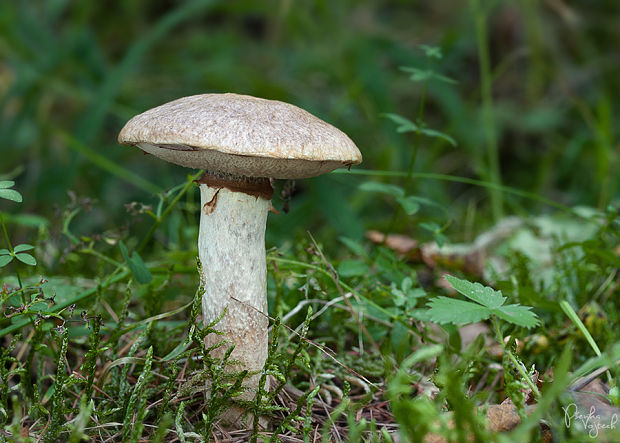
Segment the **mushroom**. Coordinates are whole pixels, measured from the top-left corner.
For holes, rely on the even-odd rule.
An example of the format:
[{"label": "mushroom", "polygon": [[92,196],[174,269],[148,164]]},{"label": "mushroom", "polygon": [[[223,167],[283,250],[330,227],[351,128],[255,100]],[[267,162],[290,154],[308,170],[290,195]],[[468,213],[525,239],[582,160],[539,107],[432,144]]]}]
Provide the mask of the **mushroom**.
[{"label": "mushroom", "polygon": [[[175,100],[133,117],[120,132],[118,139],[121,144],[135,145],[144,151],[172,163],[206,171],[199,183],[202,204],[198,242],[198,251],[201,264],[200,279],[204,292],[202,304],[205,325],[212,322],[227,310],[216,326],[235,347],[230,357],[239,364],[238,369],[247,369],[250,375],[244,384],[247,389],[243,397],[248,400],[254,397],[268,351],[268,326],[266,288],[266,263],[264,238],[267,216],[273,191],[269,178],[290,179],[312,177],[361,162],[361,153],[349,137],[341,131],[298,107],[282,102],[229,93],[196,95]],[[206,347],[223,340],[218,335],[206,337]],[[215,356],[222,356],[225,350],[220,347]]]}]

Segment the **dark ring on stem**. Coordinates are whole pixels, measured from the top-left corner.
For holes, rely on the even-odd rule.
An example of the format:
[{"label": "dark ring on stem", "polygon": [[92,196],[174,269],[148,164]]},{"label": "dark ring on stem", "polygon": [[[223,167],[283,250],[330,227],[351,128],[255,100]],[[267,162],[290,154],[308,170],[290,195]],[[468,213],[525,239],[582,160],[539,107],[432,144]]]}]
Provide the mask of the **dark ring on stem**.
[{"label": "dark ring on stem", "polygon": [[270,200],[274,191],[268,178],[260,177],[235,176],[227,174],[218,174],[206,171],[200,179],[196,180],[196,183],[205,184],[210,187],[217,188],[226,188],[234,192],[241,192],[250,195]]}]

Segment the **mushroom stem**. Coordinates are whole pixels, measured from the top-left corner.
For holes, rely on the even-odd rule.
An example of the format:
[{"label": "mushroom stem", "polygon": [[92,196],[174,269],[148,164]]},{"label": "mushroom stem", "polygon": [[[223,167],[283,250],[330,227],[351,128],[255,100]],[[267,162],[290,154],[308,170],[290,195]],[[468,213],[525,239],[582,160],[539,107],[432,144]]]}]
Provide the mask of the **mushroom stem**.
[{"label": "mushroom stem", "polygon": [[[239,363],[232,369],[237,370],[247,369],[250,374],[244,385],[248,390],[241,398],[252,399],[258,386],[259,377],[267,356],[268,344],[268,326],[266,288],[266,253],[264,240],[269,203],[265,198],[201,183],[200,188],[202,207],[201,211],[198,247],[201,269],[200,281],[204,289],[202,304],[205,324],[213,322],[226,310],[225,314],[215,327],[226,335],[209,334],[205,339],[207,348],[225,338],[236,345],[230,359]],[[221,346],[212,353],[217,357],[222,357],[228,346]]]}]

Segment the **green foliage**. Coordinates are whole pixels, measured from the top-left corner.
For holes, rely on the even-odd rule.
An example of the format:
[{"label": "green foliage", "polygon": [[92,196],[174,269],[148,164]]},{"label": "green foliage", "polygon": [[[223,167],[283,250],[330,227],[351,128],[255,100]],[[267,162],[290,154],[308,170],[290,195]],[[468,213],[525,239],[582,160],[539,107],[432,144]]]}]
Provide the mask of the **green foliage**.
[{"label": "green foliage", "polygon": [[6,249],[0,249],[0,267],[6,266],[9,263],[15,258],[25,264],[32,266],[36,266],[36,259],[31,255],[24,252],[26,251],[34,249],[34,246],[26,244],[22,244],[13,246],[13,251]]},{"label": "green foliage", "polygon": [[429,398],[423,396],[414,398],[413,385],[420,381],[421,377],[419,373],[412,372],[411,369],[417,364],[436,357],[445,349],[440,345],[435,345],[418,350],[408,357],[399,367],[395,374],[389,379],[387,387],[387,397],[390,401],[396,419],[401,426],[403,436],[411,441],[421,441],[423,435],[430,431],[432,423],[440,418],[436,409]]},{"label": "green foliage", "polygon": [[9,385],[9,377],[12,375],[8,369],[8,364],[16,362],[15,358],[11,356],[12,351],[14,350],[18,341],[21,337],[17,335],[6,348],[2,349],[0,356],[0,424],[4,424],[9,417],[9,406],[8,402],[10,390]]},{"label": "green foliage", "polygon": [[[0,441],[150,441],[223,439],[221,415],[230,406],[246,408],[256,427],[234,432],[240,440],[314,440],[318,432],[325,441],[422,441],[438,435],[449,441],[538,441],[541,421],[550,427],[556,441],[585,441],[586,432],[565,425],[562,407],[571,402],[576,380],[600,372],[611,405],[618,405],[618,277],[620,232],[617,139],[619,78],[608,56],[616,50],[618,3],[612,1],[547,8],[540,2],[430,2],[421,9],[398,2],[265,2],[54,2],[37,0],[0,3],[0,134],[3,142],[0,190]],[[274,205],[282,214],[270,215],[267,233],[269,313],[272,317],[269,354],[255,402],[240,402],[245,372],[231,370],[229,343],[220,344],[224,358],[213,358],[203,344],[216,325],[200,326],[202,289],[196,292],[196,241],[199,204],[194,180],[201,176],[116,144],[117,131],[132,115],[171,99],[197,93],[231,91],[295,103],[342,129],[358,144],[364,156],[363,165],[315,179],[275,184]],[[501,434],[487,430],[482,410],[509,398],[523,420],[516,429]],[[519,214],[522,225],[515,234],[477,250],[473,238],[486,232],[504,213]],[[419,245],[404,255],[363,238],[368,229],[411,237]],[[466,347],[458,325],[475,322],[491,327]],[[467,278],[447,280],[465,299],[446,297],[441,278],[445,271]],[[270,418],[272,434],[260,431],[257,418]],[[466,267],[472,257],[484,260],[484,269]],[[472,255],[458,256],[458,245],[467,245]],[[420,35],[433,44],[416,46]]]},{"label": "green foliage", "polygon": [[153,346],[148,348],[143,368],[129,398],[125,412],[125,416],[123,424],[123,428],[122,437],[125,442],[131,436],[131,441],[137,441],[142,434],[144,424],[146,404],[146,400],[143,395],[147,385],[148,381],[151,376],[151,369],[153,358]]},{"label": "green foliage", "polygon": [[[401,133],[414,132],[412,133],[422,134],[428,137],[432,137],[441,139],[447,142],[453,146],[457,145],[456,141],[448,135],[436,130],[424,127],[422,124],[417,124],[399,115],[391,113],[387,113],[383,115],[398,125],[397,132]],[[415,78],[415,81],[426,80],[432,78],[428,72],[429,75],[423,78]],[[412,80],[414,79],[412,75]]]},{"label": "green foliage", "polygon": [[9,189],[15,185],[15,181],[0,181],[0,198],[20,203],[24,200],[22,196],[17,190]]},{"label": "green foliage", "polygon": [[[245,372],[228,371],[231,347],[221,360],[212,358],[202,344],[207,333],[214,333],[216,322],[203,328],[198,325],[203,289],[197,290],[192,301],[185,300],[182,308],[159,314],[137,304],[137,293],[166,294],[174,281],[166,270],[151,266],[152,283],[135,286],[129,272],[123,273],[124,284],[108,286],[108,299],[118,313],[114,321],[100,322],[106,312],[82,313],[82,327],[60,328],[61,337],[49,344],[46,322],[65,319],[65,325],[71,325],[72,310],[41,309],[25,365],[13,372],[1,374],[5,383],[28,368],[29,373],[53,348],[66,357],[53,353],[56,370],[53,388],[39,393],[39,387],[22,383],[17,388],[29,401],[31,414],[41,417],[71,414],[76,419],[66,426],[57,418],[45,432],[46,438],[82,438],[90,432],[93,411],[98,411],[98,419],[124,424],[115,431],[131,442],[147,436],[156,440],[173,431],[182,442],[199,435],[211,436],[220,415],[232,405],[242,405],[254,416],[255,427],[247,433],[249,441],[265,437],[257,425],[259,417],[275,417],[273,441],[283,441],[282,435],[293,434],[310,439],[316,428],[313,416],[303,411],[324,409],[323,383],[334,383],[321,374],[335,374],[346,387],[340,400],[329,409],[329,417],[320,431],[327,437],[337,428],[351,438],[387,442],[393,438],[383,423],[358,415],[373,400],[373,380],[386,380],[386,397],[404,438],[435,432],[449,439],[465,438],[473,432],[477,439],[489,439],[480,416],[472,411],[481,397],[467,395],[467,386],[477,381],[489,359],[480,339],[463,352],[452,344],[419,346],[420,340],[429,340],[429,331],[418,321],[439,321],[433,315],[448,316],[455,323],[491,318],[497,342],[503,345],[504,392],[520,410],[531,434],[533,430],[525,412],[525,392],[532,390],[539,401],[546,401],[547,391],[534,387],[534,373],[524,365],[532,355],[518,355],[514,349],[514,337],[506,341],[499,323],[537,328],[539,319],[521,305],[509,305],[503,293],[515,294],[515,288],[502,282],[502,291],[448,276],[448,283],[470,301],[434,297],[435,290],[425,290],[419,285],[417,272],[385,248],[342,237],[348,255],[331,265],[317,242],[300,247],[295,258],[289,258],[273,253],[268,261],[278,266],[272,270],[281,297],[278,303],[295,305],[312,299],[293,339],[279,319],[274,320],[268,359],[261,377],[258,397],[251,403],[238,401]],[[604,225],[585,242],[556,252],[560,258],[576,248],[591,252],[599,236],[614,235],[609,225]],[[290,382],[299,387],[302,395],[286,407],[277,400]],[[79,347],[85,350],[77,375],[67,375],[61,361],[72,362]],[[430,379],[440,390],[435,401],[415,391]],[[346,354],[352,343],[362,340],[368,349],[356,359]],[[350,397],[349,379],[368,390],[367,395]],[[591,363],[584,371],[601,368],[613,359],[602,351],[600,360]],[[70,392],[82,393],[79,409],[71,410],[67,398]],[[613,266],[613,260],[605,255],[587,252],[589,258]],[[197,418],[187,406],[196,401],[207,406]],[[329,331],[328,347],[340,350],[335,355],[315,339],[327,336],[323,331]],[[535,280],[523,280],[518,292],[522,298]],[[114,258],[105,265],[120,272],[125,265]],[[42,303],[42,296],[33,296],[25,313]],[[2,398],[3,410],[10,411],[10,392]],[[176,326],[166,318],[188,313]],[[72,293],[58,293],[59,300],[74,300]],[[268,392],[264,387],[267,376],[276,381]],[[46,285],[26,284],[21,291],[29,291]],[[205,402],[202,392],[207,380],[211,387]],[[452,413],[447,418],[442,411],[442,404],[448,405]],[[447,304],[436,312],[436,302],[445,299]],[[333,303],[333,291],[340,291],[341,299]],[[98,297],[93,297],[87,306],[98,306]],[[310,377],[323,382],[313,385],[305,380]],[[365,320],[361,327],[352,312]],[[49,406],[49,412],[41,403],[42,396]],[[549,408],[553,420],[560,416]],[[185,272],[192,275],[196,272],[191,266]],[[185,380],[178,384],[182,368]],[[514,266],[527,266],[527,259]],[[536,305],[542,303],[540,299],[530,299]],[[10,358],[14,344],[4,358]],[[99,376],[97,368],[107,368]],[[16,414],[7,413],[8,422]],[[429,302],[431,310],[422,308]],[[77,334],[73,339],[66,332]],[[161,428],[173,426],[174,431]]]},{"label": "green foliage", "polygon": [[89,438],[88,434],[86,434],[85,429],[90,422],[94,407],[94,402],[92,399],[88,401],[86,396],[82,396],[80,400],[79,412],[74,422],[69,425],[70,433],[68,440],[69,443],[78,443]]},{"label": "green foliage", "polygon": [[85,388],[84,396],[89,402],[93,395],[93,386],[95,375],[97,368],[97,358],[100,352],[101,330],[102,317],[99,314],[89,321],[91,331],[89,337],[89,349],[86,355],[81,369],[83,373],[87,374],[87,382]]},{"label": "green foliage", "polygon": [[6,266],[9,263],[13,260],[13,257],[8,249],[0,249],[0,267]]},{"label": "green foliage", "polygon": [[128,266],[137,282],[141,284],[146,284],[151,282],[153,277],[142,259],[139,254],[135,250],[132,254],[130,258],[126,247],[122,241],[120,241],[119,245],[123,258]]},{"label": "green foliage", "polygon": [[57,330],[58,334],[57,344],[58,348],[56,370],[56,375],[53,386],[52,402],[50,411],[49,424],[43,436],[43,441],[48,442],[54,442],[58,440],[60,433],[65,422],[64,416],[66,407],[65,403],[66,401],[64,392],[68,379],[66,372],[66,366],[65,361],[68,348],[68,329],[61,325]]},{"label": "green foliage", "polygon": [[[425,70],[413,67],[401,67],[401,71],[407,72],[411,74],[410,79],[415,82],[424,82],[433,79],[452,84],[457,83],[454,79],[448,77],[437,73],[431,70]],[[395,120],[396,124],[400,122]]]},{"label": "green foliage", "polygon": [[461,324],[472,323],[488,319],[492,314],[503,320],[523,327],[530,328],[537,326],[539,321],[536,315],[530,311],[530,307],[521,306],[517,304],[505,305],[506,297],[503,297],[501,291],[496,291],[489,287],[485,287],[478,283],[472,283],[466,280],[459,279],[453,276],[448,275],[444,278],[455,290],[476,303],[474,303],[443,297],[438,297],[431,300],[429,314],[432,321],[442,324],[446,323]]},{"label": "green foliage", "polygon": [[359,185],[359,189],[366,192],[375,192],[393,196],[407,215],[411,216],[417,213],[421,206],[436,207],[442,208],[430,200],[423,197],[412,195],[406,195],[406,191],[400,186],[371,181],[373,182],[365,182]]},{"label": "green foliage", "polygon": [[[34,249],[34,246],[27,244],[21,244],[13,246],[12,242],[9,237],[2,212],[0,210],[0,226],[3,232],[5,241],[8,249],[0,249],[0,269],[13,261],[13,259],[17,259],[18,261],[30,266],[36,266],[37,263],[35,258],[30,254],[26,252]],[[17,190],[10,189],[15,183],[12,181],[0,181],[0,198],[17,202],[23,202],[22,196]],[[20,275],[16,268],[16,275],[20,288],[22,285]]]}]

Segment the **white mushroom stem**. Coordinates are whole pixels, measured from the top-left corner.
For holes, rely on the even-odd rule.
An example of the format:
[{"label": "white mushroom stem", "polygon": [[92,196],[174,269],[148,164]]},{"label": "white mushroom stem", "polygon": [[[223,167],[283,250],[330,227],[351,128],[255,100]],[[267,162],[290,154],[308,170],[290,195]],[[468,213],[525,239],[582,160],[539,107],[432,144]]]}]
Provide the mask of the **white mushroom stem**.
[{"label": "white mushroom stem", "polygon": [[[246,369],[253,374],[246,381],[247,393],[242,398],[249,399],[254,397],[261,371],[266,360],[268,347],[268,326],[266,288],[265,230],[270,200],[241,192],[200,184],[201,200],[201,211],[198,247],[201,269],[200,281],[205,290],[202,303],[205,324],[213,322],[226,310],[225,315],[214,328],[224,333],[223,337],[212,333],[206,339],[206,347],[226,339],[236,346],[230,358],[240,363],[234,369]],[[214,356],[221,357],[229,346],[225,345],[214,351]]]}]

